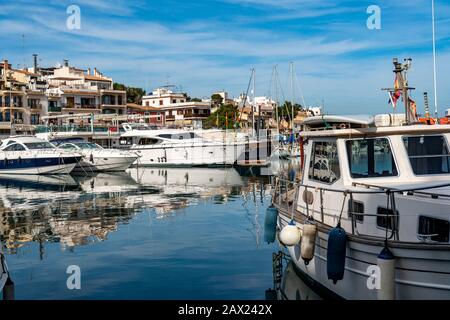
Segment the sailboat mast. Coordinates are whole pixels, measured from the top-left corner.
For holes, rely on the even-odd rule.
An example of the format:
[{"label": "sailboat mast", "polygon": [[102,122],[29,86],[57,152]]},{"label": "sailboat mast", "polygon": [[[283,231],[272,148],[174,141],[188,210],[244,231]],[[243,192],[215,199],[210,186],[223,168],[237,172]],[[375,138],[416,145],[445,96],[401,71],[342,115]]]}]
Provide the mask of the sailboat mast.
[{"label": "sailboat mast", "polygon": [[253,73],[253,85],[252,92],[253,90],[252,112],[252,134],[254,137],[255,123],[255,109],[256,105],[255,100],[255,80],[256,74],[255,75],[255,70],[254,67],[252,71]]},{"label": "sailboat mast", "polygon": [[279,105],[278,88],[277,80],[278,76],[277,66],[275,66],[274,69],[275,75],[275,79],[274,83],[275,87],[275,99],[276,107],[275,105],[276,115],[277,129],[277,133],[278,135],[280,130],[279,127],[279,113],[278,115]]},{"label": "sailboat mast", "polygon": [[437,84],[436,63],[436,51],[435,30],[435,2],[436,1],[432,0],[432,30],[433,36],[432,34],[433,44],[433,70],[434,76],[434,95],[435,115],[437,121],[438,115],[438,107],[437,88]]},{"label": "sailboat mast", "polygon": [[294,126],[294,97],[293,78],[293,71],[294,67],[293,66],[293,62],[291,62],[290,65],[290,81],[291,99],[291,129],[293,134]]}]

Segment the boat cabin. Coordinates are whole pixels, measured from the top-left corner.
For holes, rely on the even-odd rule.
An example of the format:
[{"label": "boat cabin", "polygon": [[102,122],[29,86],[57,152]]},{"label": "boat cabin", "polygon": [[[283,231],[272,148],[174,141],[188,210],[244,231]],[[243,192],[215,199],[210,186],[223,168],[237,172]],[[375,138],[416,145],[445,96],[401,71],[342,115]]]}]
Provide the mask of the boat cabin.
[{"label": "boat cabin", "polygon": [[152,146],[166,144],[179,144],[200,142],[204,139],[194,132],[187,131],[183,130],[172,129],[158,130],[153,130],[150,129],[146,130],[134,130],[128,131],[123,134],[120,139],[120,146],[132,146],[140,148],[147,146]]},{"label": "boat cabin", "polygon": [[69,138],[67,139],[62,139],[52,140],[51,143],[52,143],[60,149],[73,150],[79,150],[86,149],[91,150],[98,149],[102,149],[104,148],[95,143],[91,142],[89,142],[81,138]]},{"label": "boat cabin", "polygon": [[382,238],[387,237],[391,240],[411,241],[449,242],[450,218],[448,207],[450,196],[450,155],[449,151],[450,125],[403,125],[404,115],[388,115],[348,117],[344,116],[323,116],[307,118],[304,122],[305,131],[300,134],[304,142],[305,154],[297,204],[299,211],[311,215],[317,220],[334,227],[340,221],[347,232]]},{"label": "boat cabin", "polygon": [[18,136],[16,137],[12,137],[2,140],[0,147],[0,151],[26,151],[30,150],[51,149],[55,149],[54,145],[42,139],[37,138],[33,136]]}]

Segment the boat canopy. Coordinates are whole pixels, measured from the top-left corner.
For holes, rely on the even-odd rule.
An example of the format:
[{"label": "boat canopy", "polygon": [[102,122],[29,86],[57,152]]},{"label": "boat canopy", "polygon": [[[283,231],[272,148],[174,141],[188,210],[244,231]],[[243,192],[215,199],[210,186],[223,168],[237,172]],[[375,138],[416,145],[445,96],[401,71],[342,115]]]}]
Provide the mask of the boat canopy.
[{"label": "boat canopy", "polygon": [[83,143],[88,141],[84,140],[86,139],[80,138],[74,137],[76,138],[69,138],[53,139],[49,141],[56,146],[59,146],[65,143]]},{"label": "boat canopy", "polygon": [[334,124],[338,123],[339,124],[343,123],[348,124],[359,126],[369,126],[374,125],[374,116],[368,115],[327,115],[317,116],[309,117],[304,120],[303,124],[309,126],[321,126],[321,125],[325,126]]}]

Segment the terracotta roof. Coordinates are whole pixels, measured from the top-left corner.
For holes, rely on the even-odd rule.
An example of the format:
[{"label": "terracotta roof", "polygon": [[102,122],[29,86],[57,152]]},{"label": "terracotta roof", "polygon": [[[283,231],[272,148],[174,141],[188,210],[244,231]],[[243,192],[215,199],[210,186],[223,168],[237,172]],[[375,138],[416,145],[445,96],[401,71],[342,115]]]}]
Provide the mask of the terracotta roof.
[{"label": "terracotta roof", "polygon": [[150,106],[144,106],[134,103],[127,103],[127,107],[133,109],[137,109],[145,111],[152,111],[156,110],[161,111],[161,108],[154,107]]},{"label": "terracotta roof", "polygon": [[91,75],[84,75],[85,79],[86,80],[99,81],[112,82],[112,80],[102,77],[95,76]]},{"label": "terracotta roof", "polygon": [[18,72],[23,74],[30,75],[38,76],[38,74],[31,72],[30,72],[26,70],[17,69],[13,69],[14,72]]},{"label": "terracotta roof", "polygon": [[69,90],[63,90],[64,94],[69,94],[86,95],[93,95],[100,96],[100,94],[96,91],[85,91]]},{"label": "terracotta roof", "polygon": [[81,77],[75,78],[77,77],[53,77],[48,80],[68,80],[72,81],[74,80],[78,80],[82,79]]}]

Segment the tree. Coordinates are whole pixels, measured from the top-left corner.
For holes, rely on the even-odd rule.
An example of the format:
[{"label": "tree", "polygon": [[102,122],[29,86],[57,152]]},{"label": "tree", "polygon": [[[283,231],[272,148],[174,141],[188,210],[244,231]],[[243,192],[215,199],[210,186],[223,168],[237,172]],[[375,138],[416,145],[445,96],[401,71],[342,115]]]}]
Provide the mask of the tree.
[{"label": "tree", "polygon": [[114,83],[113,85],[113,89],[116,90],[124,90],[126,91],[127,99],[127,103],[132,103],[141,104],[142,102],[142,97],[146,95],[146,91],[141,88],[133,87],[128,87],[123,84],[118,83]]},{"label": "tree", "polygon": [[[287,120],[292,119],[292,114],[291,116],[292,110],[292,106],[291,102],[287,101],[285,101],[284,104],[278,107],[278,116]],[[298,104],[294,104],[294,119],[295,117],[299,111],[303,110],[303,108],[302,106]]]},{"label": "tree", "polygon": [[238,107],[234,105],[230,104],[220,105],[219,109],[208,117],[203,124],[204,128],[210,128],[215,127],[225,129],[233,129],[238,117]]},{"label": "tree", "polygon": [[185,96],[186,102],[202,102],[202,100],[198,98],[191,98],[187,93],[183,93],[184,98]]},{"label": "tree", "polygon": [[219,94],[213,94],[211,97],[211,102],[214,107],[220,107],[222,104],[223,103],[223,99],[221,95]]}]

